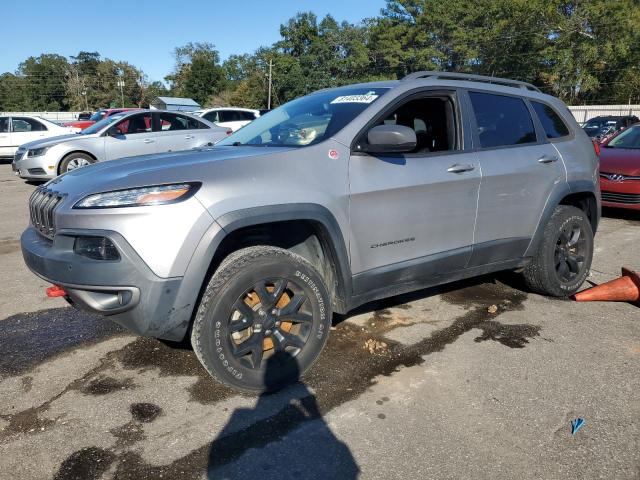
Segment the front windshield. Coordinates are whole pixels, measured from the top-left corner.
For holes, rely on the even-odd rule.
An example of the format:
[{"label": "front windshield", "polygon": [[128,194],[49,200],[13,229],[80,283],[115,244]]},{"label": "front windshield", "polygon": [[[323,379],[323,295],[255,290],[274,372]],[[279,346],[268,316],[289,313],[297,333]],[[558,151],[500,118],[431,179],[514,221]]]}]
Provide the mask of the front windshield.
[{"label": "front windshield", "polygon": [[120,114],[115,114],[110,116],[103,119],[83,130],[80,133],[85,135],[97,133],[99,132],[107,126],[110,125],[123,117],[126,114],[124,113]]},{"label": "front windshield", "polygon": [[106,112],[104,110],[100,110],[91,115],[89,119],[90,120],[96,122],[97,122],[103,119]]},{"label": "front windshield", "polygon": [[247,145],[265,147],[277,147],[281,146],[302,147],[318,143],[334,135],[389,89],[387,88],[355,87],[345,87],[343,88],[320,92],[296,99],[260,117],[217,144],[231,146]]},{"label": "front windshield", "polygon": [[640,126],[632,126],[627,129],[611,140],[606,146],[608,148],[617,148],[636,149],[640,149]]}]

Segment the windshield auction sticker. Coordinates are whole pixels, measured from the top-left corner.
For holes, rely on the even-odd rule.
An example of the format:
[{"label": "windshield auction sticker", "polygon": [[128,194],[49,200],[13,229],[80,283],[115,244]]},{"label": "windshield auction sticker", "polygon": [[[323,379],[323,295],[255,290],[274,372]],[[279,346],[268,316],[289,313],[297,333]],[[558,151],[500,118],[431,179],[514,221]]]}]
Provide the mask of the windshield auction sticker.
[{"label": "windshield auction sticker", "polygon": [[366,94],[364,95],[350,95],[340,96],[336,98],[330,102],[331,104],[350,103],[363,103],[367,104],[371,103],[378,98],[378,95],[372,94]]}]

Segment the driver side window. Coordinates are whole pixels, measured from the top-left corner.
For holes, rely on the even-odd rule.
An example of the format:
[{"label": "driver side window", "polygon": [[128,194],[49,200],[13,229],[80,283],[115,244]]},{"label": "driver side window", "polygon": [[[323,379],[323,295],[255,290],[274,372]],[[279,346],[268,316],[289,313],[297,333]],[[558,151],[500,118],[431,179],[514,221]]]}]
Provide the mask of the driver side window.
[{"label": "driver side window", "polygon": [[139,114],[128,117],[116,124],[114,127],[120,135],[127,135],[143,133],[150,133],[152,130],[152,117],[151,113],[142,113],[144,114]]},{"label": "driver side window", "polygon": [[401,105],[384,117],[377,125],[402,125],[410,128],[415,131],[417,141],[416,146],[410,153],[417,154],[427,154],[433,152],[449,151],[458,149],[456,143],[455,109],[451,98],[446,96],[413,98]]}]

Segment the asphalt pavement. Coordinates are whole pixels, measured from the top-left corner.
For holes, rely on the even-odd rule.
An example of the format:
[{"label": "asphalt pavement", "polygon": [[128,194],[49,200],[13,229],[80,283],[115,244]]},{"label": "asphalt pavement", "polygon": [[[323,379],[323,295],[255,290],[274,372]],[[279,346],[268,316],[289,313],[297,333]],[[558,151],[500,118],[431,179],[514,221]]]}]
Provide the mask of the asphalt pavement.
[{"label": "asphalt pavement", "polygon": [[[20,258],[19,235],[28,223],[27,198],[35,187],[13,176],[8,165],[0,165],[0,349],[0,479],[155,479],[159,478],[246,479],[459,479],[640,479],[640,308],[627,303],[580,303],[528,294],[515,274],[501,273],[368,304],[345,317],[336,317],[326,351],[302,381],[276,394],[253,397],[240,395],[211,381],[187,345],[168,344],[130,334],[106,319],[73,310],[63,300],[45,298],[46,284],[28,271]],[[599,283],[617,277],[623,264],[640,270],[640,214],[606,211],[598,233],[591,282]],[[581,416],[586,423],[572,436],[571,421]]]}]

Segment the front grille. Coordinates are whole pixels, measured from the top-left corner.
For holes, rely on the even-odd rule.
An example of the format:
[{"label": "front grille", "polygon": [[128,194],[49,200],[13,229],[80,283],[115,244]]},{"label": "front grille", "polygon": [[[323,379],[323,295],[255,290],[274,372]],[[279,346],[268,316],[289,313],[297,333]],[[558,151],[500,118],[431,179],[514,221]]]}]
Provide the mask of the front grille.
[{"label": "front grille", "polygon": [[631,180],[640,180],[640,176],[631,176],[604,172],[600,172],[600,177],[604,178],[611,181],[618,182],[626,181]]},{"label": "front grille", "polygon": [[619,193],[602,191],[601,194],[602,201],[624,204],[636,205],[640,205],[640,194],[635,194]]},{"label": "front grille", "polygon": [[30,217],[31,223],[40,233],[48,238],[52,239],[55,234],[55,229],[54,210],[63,197],[57,193],[44,187],[38,187],[31,196],[29,202]]}]

